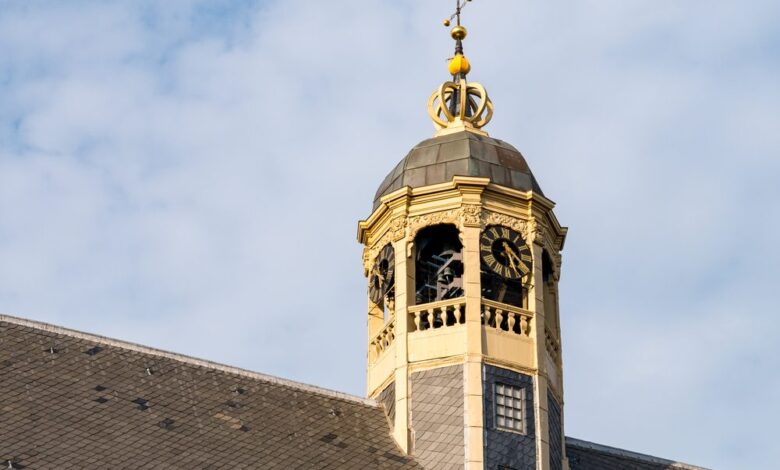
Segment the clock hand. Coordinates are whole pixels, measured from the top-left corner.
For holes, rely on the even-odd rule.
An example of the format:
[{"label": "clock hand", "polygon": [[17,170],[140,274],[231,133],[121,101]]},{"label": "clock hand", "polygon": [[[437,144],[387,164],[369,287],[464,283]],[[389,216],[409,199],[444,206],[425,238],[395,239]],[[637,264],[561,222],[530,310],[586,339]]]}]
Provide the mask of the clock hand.
[{"label": "clock hand", "polygon": [[376,266],[372,268],[372,274],[376,275],[380,282],[384,282],[384,277],[379,269]]},{"label": "clock hand", "polygon": [[503,246],[507,259],[509,262],[513,270],[517,271],[517,265],[516,267],[515,260],[517,259],[517,255],[511,250],[507,242],[503,241]]}]

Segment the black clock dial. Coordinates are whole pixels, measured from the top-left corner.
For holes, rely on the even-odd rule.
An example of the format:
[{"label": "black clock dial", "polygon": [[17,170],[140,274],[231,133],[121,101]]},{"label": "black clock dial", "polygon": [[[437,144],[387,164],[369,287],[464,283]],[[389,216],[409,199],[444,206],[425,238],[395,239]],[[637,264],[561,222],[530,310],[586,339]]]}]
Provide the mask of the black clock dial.
[{"label": "black clock dial", "polygon": [[520,280],[524,283],[528,282],[530,278],[532,263],[531,251],[520,234],[513,230],[502,226],[489,226],[483,232],[480,239],[480,253],[483,264],[490,270],[503,278],[511,280]]},{"label": "black clock dial", "polygon": [[394,274],[395,260],[393,247],[389,244],[385,245],[377,256],[369,274],[369,295],[372,302],[379,305],[394,285]]}]

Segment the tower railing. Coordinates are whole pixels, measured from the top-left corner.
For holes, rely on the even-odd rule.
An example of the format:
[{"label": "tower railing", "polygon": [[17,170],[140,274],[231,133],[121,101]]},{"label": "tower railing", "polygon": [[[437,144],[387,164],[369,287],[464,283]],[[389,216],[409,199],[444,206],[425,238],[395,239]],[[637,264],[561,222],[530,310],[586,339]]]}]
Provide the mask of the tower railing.
[{"label": "tower railing", "polygon": [[464,297],[450,299],[418,305],[410,306],[408,310],[411,322],[413,326],[413,331],[424,331],[432,329],[448,328],[464,324],[466,320],[466,301]]},{"label": "tower railing", "polygon": [[528,337],[531,331],[531,321],[533,317],[533,312],[514,306],[490,300],[483,298],[481,302],[481,316],[483,327]]},{"label": "tower railing", "polygon": [[393,317],[376,336],[372,339],[370,343],[374,358],[378,357],[388,349],[393,343],[395,339],[395,329],[396,321]]}]

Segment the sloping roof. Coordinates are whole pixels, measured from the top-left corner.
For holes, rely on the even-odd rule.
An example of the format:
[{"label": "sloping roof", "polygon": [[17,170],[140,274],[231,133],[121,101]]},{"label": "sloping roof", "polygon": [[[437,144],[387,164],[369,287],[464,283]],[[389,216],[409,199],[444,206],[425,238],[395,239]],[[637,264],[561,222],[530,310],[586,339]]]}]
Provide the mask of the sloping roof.
[{"label": "sloping roof", "polygon": [[[0,467],[20,469],[102,468],[229,469],[420,469],[424,468],[396,447],[383,408],[375,401],[121,341],[0,314]],[[571,470],[701,470],[705,469],[566,437],[566,444]]]},{"label": "sloping roof", "polygon": [[422,469],[395,446],[383,408],[373,401],[119,341],[16,318],[0,316],[0,467],[35,469],[91,468],[155,468],[176,469],[229,468],[295,469],[316,468],[349,469]]},{"label": "sloping roof", "polygon": [[522,191],[533,191],[539,194],[543,194],[525,159],[517,149],[504,141],[464,131],[436,137],[422,141],[411,150],[386,177],[379,187],[375,195],[373,208],[378,208],[381,197],[406,186],[413,188],[431,185],[451,181],[454,176],[466,176],[490,178],[493,183]]},{"label": "sloping roof", "polygon": [[566,437],[566,448],[571,470],[708,470],[704,468],[659,458],[593,443],[569,437]]}]

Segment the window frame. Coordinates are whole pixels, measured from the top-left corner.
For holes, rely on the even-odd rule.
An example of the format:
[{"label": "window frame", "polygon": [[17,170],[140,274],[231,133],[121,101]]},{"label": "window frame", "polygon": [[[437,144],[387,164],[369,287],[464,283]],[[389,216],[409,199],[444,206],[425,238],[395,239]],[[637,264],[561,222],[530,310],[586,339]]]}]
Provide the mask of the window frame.
[{"label": "window frame", "polygon": [[[528,426],[527,399],[527,387],[524,386],[514,385],[504,382],[496,381],[493,384],[493,426],[496,430],[524,435],[527,435]],[[513,425],[509,426],[499,424],[499,409],[500,405],[505,410],[520,411],[520,418],[511,417],[509,419],[513,422],[519,421],[520,425],[520,429],[515,428]],[[520,408],[516,408],[513,403],[510,408],[506,403],[499,405],[499,387],[504,387],[504,390],[509,389],[511,396],[502,391],[501,395],[504,399],[508,397],[514,400],[519,400],[520,404]],[[514,391],[519,391],[519,397],[514,397]],[[507,420],[506,413],[500,418]]]}]

